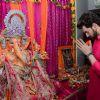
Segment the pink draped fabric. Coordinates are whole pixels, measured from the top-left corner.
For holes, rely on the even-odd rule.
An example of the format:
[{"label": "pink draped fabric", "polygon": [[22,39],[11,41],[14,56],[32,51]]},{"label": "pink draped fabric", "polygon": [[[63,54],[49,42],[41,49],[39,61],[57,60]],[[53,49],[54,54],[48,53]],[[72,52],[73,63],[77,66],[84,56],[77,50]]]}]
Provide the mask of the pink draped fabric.
[{"label": "pink draped fabric", "polygon": [[4,18],[8,12],[10,8],[10,7],[9,3],[5,2],[3,1],[5,0],[2,0],[2,4],[1,2],[2,6],[2,18],[1,16],[2,22],[2,29],[4,29],[5,28],[3,20],[4,20]]},{"label": "pink draped fabric", "polygon": [[40,32],[41,34],[41,25],[40,27],[41,23],[41,20],[40,22],[41,18],[41,11],[40,4],[34,4],[35,10],[36,8],[35,13],[35,38],[38,44],[40,44],[41,37]]},{"label": "pink draped fabric", "polygon": [[100,43],[100,37],[99,35],[97,41],[96,39],[93,45],[93,54],[95,57],[97,61],[93,64],[90,70],[90,80],[88,89],[88,93],[87,100],[100,100],[100,45],[99,47]]},{"label": "pink draped fabric", "polygon": [[[57,76],[58,70],[58,46],[67,45],[72,44],[71,35],[72,35],[71,20],[71,10],[69,9],[64,10],[61,8],[54,5],[56,4],[54,4],[49,0],[48,3],[48,22],[47,31],[46,46],[46,50],[49,55],[49,59],[50,58],[47,62],[47,70],[50,76]],[[68,0],[57,0],[63,5],[64,5],[70,1]]]},{"label": "pink draped fabric", "polygon": [[1,33],[2,25],[2,0],[0,0],[0,31]]}]

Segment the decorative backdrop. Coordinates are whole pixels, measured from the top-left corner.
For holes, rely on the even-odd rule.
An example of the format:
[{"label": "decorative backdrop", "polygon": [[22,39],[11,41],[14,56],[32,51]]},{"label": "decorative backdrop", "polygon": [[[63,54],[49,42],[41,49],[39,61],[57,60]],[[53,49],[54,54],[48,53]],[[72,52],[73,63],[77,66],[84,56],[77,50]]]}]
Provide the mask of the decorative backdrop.
[{"label": "decorative backdrop", "polygon": [[66,45],[71,44],[72,44],[72,38],[71,40],[72,34],[73,31],[75,37],[75,24],[72,31],[72,21],[75,23],[74,21],[75,17],[72,17],[76,15],[71,15],[73,10],[72,3],[76,1],[74,0],[47,0],[40,0],[40,2],[35,2],[34,4],[34,0],[22,0],[20,3],[6,2],[4,0],[0,0],[0,32],[3,28],[4,30],[4,24],[3,20],[5,16],[10,9],[18,9],[23,11],[27,18],[27,21],[26,32],[28,36],[31,36],[31,40],[36,39],[36,40],[41,46],[42,51],[44,51],[46,47],[46,50],[49,56],[49,60],[47,62],[47,70],[50,76],[57,76],[58,70],[58,54],[57,56],[58,46]]},{"label": "decorative backdrop", "polygon": [[[50,60],[49,58],[47,65],[48,63],[48,67],[47,70],[49,74],[50,75],[54,77],[55,76],[57,76],[58,70],[58,48],[59,46],[72,44],[72,38],[71,40],[72,32],[72,21],[71,12],[71,8],[63,9],[60,7],[55,5],[53,2],[49,1],[48,4],[48,19],[47,34],[47,41],[46,50],[49,55]],[[62,5],[66,5],[67,3],[67,5],[71,2],[68,0],[57,0],[55,1],[60,1],[58,2]]]}]

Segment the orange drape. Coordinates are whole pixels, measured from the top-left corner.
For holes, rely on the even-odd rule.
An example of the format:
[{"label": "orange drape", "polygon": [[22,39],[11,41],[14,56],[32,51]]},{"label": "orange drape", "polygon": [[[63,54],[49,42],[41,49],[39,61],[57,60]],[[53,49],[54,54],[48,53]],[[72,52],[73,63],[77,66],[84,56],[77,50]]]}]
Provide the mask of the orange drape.
[{"label": "orange drape", "polygon": [[[33,4],[31,0],[27,0],[27,4],[28,14],[29,25],[30,31],[31,43],[33,43],[34,38],[34,9]],[[32,50],[33,48],[33,44],[32,45]]]},{"label": "orange drape", "polygon": [[21,7],[20,3],[10,3],[10,5],[11,9],[15,9],[20,10],[21,8]]},{"label": "orange drape", "polygon": [[46,38],[47,24],[47,11],[48,7],[47,0],[41,0],[41,51],[45,51],[46,42]]}]

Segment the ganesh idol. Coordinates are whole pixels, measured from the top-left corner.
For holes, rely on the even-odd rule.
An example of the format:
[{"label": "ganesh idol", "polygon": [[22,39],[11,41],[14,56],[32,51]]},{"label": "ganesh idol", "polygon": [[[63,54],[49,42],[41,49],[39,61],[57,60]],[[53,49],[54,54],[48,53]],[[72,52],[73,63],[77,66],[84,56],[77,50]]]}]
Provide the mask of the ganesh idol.
[{"label": "ganesh idol", "polygon": [[[0,77],[0,100],[53,100],[55,94],[55,90],[53,85],[49,78],[44,65],[43,60],[47,58],[47,56],[46,52],[41,53],[40,50],[40,46],[36,43],[35,39],[31,44],[31,39],[25,34],[26,18],[24,14],[19,10],[10,10],[6,16],[5,15],[4,21],[5,25],[5,29],[1,32],[0,39],[0,68],[1,72]],[[33,47],[34,49],[31,48]]]}]

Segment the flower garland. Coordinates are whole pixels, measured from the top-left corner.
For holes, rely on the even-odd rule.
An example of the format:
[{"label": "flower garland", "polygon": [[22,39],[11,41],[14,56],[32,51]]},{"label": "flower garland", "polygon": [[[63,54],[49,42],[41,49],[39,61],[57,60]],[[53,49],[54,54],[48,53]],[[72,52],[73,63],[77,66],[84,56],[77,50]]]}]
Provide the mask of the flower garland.
[{"label": "flower garland", "polygon": [[[23,1],[21,0],[3,0],[6,2],[11,2],[18,3]],[[40,0],[29,0],[32,2],[36,3],[40,3],[42,1]]]},{"label": "flower garland", "polygon": [[76,11],[75,4],[75,0],[72,0],[71,4],[71,8],[72,20],[72,31],[73,35],[72,33],[72,38],[74,38],[75,40],[76,36]]},{"label": "flower garland", "polygon": [[41,3],[41,0],[33,0],[34,3]]},{"label": "flower garland", "polygon": [[73,54],[75,59],[74,62],[74,67],[76,67],[77,66],[76,61],[76,26],[77,28],[76,21],[76,0],[70,0],[71,4],[71,8],[72,22],[72,33],[73,47]]},{"label": "flower garland", "polygon": [[75,0],[70,0],[70,3],[63,5],[58,1],[56,0],[51,0],[51,2],[52,2],[57,6],[63,9],[66,9],[71,8],[72,20],[72,31],[73,35],[72,33],[72,38],[74,38],[75,40],[76,36],[76,13],[75,4]]},{"label": "flower garland", "polygon": [[63,5],[59,2],[56,0],[51,0],[51,2],[52,2],[57,6],[63,9],[71,8],[70,7],[70,3],[68,4]]},{"label": "flower garland", "polygon": [[11,2],[18,3],[23,1],[21,0],[3,0],[6,2]]}]

